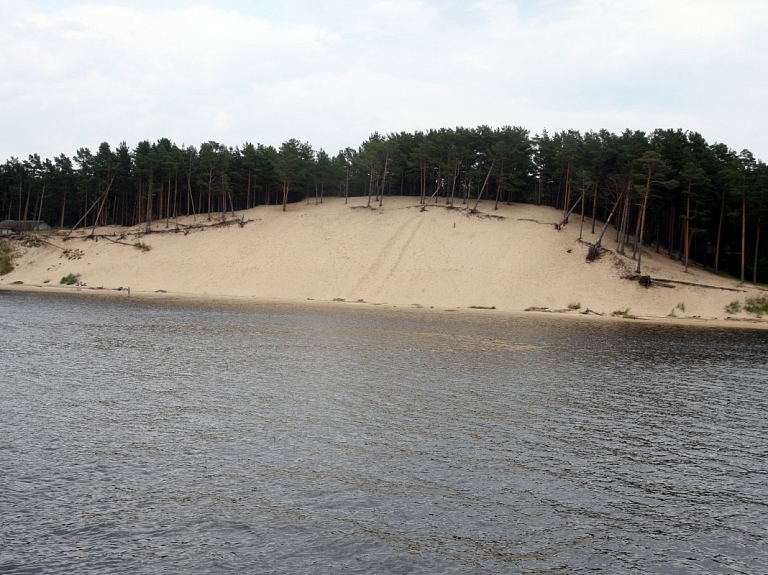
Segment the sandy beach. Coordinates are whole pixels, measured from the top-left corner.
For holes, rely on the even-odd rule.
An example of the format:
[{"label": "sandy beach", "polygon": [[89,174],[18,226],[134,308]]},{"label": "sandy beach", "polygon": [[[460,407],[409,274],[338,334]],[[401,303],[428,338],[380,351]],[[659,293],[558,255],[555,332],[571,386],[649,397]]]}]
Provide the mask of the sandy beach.
[{"label": "sandy beach", "polygon": [[[45,243],[20,247],[15,270],[0,279],[0,288],[104,292],[128,298],[126,288],[131,287],[131,297],[151,295],[227,299],[271,299],[295,302],[308,301],[380,306],[467,310],[504,313],[530,311],[576,316],[588,310],[609,317],[623,309],[627,316],[664,322],[733,324],[768,328],[768,323],[747,313],[729,314],[724,309],[731,301],[766,295],[768,291],[691,266],[687,274],[679,261],[647,245],[643,254],[643,273],[668,282],[647,288],[626,277],[635,271],[636,261],[615,253],[615,232],[609,229],[602,243],[607,250],[596,262],[586,262],[588,244],[579,241],[580,216],[572,214],[569,224],[558,231],[554,225],[563,215],[553,208],[523,204],[501,205],[494,211],[492,202],[481,202],[478,214],[461,205],[449,210],[441,201],[422,210],[417,198],[386,197],[382,208],[365,198],[328,198],[321,204],[291,204],[284,213],[279,206],[262,206],[232,215],[222,224],[220,214],[196,216],[154,222],[148,234],[146,224],[132,228],[106,227],[74,231],[66,241],[62,231],[43,236]],[[67,274],[79,274],[86,287],[64,287],[58,282]],[[589,218],[582,229],[585,242],[594,242]],[[150,247],[146,251],[132,245],[138,242]]]}]

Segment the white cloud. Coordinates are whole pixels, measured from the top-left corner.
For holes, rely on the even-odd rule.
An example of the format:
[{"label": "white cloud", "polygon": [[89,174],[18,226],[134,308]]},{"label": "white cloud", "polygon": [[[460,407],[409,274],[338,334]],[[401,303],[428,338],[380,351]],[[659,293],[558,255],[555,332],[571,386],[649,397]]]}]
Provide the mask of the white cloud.
[{"label": "white cloud", "polygon": [[11,155],[72,153],[77,147],[163,137],[190,144],[215,139],[234,146],[247,140],[277,145],[293,136],[333,152],[345,146],[356,146],[371,133],[483,124],[524,126],[535,133],[543,129],[645,129],[677,127],[699,131],[709,140],[752,149],[758,157],[768,158],[762,135],[768,127],[762,111],[768,87],[764,72],[768,51],[763,32],[768,26],[768,4],[755,0],[579,0],[522,1],[394,0],[322,3],[294,0],[281,3],[207,0],[156,4],[118,0],[87,4],[75,1],[57,0],[58,9],[46,8],[46,3],[6,0],[0,8],[0,129],[6,136],[0,143],[0,160]]}]

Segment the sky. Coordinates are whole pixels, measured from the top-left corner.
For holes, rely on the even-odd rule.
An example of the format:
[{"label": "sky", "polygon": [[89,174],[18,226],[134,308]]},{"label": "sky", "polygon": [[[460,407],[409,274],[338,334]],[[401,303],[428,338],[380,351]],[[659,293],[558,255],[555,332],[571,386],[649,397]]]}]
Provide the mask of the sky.
[{"label": "sky", "polygon": [[522,126],[534,134],[571,129],[620,131],[671,128],[700,132],[709,143],[721,142],[738,152],[746,148],[768,162],[768,3],[763,0],[337,0],[219,0],[111,0],[0,0],[0,161],[36,153],[45,158],[124,141],[133,149],[139,141],[166,137],[182,146],[213,140],[232,147],[249,142],[277,146],[293,137],[331,154],[363,143],[374,131],[383,134],[465,126]]}]

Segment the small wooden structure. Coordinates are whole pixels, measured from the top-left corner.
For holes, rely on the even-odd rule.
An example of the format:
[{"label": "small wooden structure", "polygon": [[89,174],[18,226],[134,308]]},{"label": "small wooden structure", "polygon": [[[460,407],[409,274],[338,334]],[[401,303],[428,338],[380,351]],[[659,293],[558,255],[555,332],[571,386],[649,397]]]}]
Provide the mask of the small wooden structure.
[{"label": "small wooden structure", "polygon": [[51,230],[52,228],[42,220],[6,220],[1,222],[0,223],[0,235],[7,235],[27,231],[42,231]]}]

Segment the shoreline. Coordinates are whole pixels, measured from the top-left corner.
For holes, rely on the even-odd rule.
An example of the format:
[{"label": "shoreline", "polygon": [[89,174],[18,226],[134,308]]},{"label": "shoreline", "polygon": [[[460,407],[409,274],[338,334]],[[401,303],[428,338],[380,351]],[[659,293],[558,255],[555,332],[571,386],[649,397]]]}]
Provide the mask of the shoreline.
[{"label": "shoreline", "polygon": [[[518,315],[683,325],[767,328],[768,320],[724,311],[733,302],[743,305],[748,297],[766,297],[768,290],[693,267],[686,272],[679,261],[646,245],[643,250],[643,273],[659,281],[647,288],[632,277],[638,262],[616,252],[612,228],[604,238],[604,255],[588,264],[586,252],[596,237],[591,232],[592,220],[572,215],[568,226],[552,225],[563,217],[558,209],[527,204],[503,204],[495,211],[493,201],[480,202],[480,211],[431,203],[423,210],[416,197],[385,197],[384,208],[366,206],[367,197],[327,198],[323,204],[290,204],[284,213],[280,206],[261,206],[226,217],[191,216],[128,228],[115,227],[42,233],[18,242],[15,270],[0,278],[0,288],[53,293],[129,297],[115,288],[130,285],[131,297],[206,302],[247,302],[316,303],[396,309],[416,309],[479,314]],[[59,278],[72,274],[88,285],[79,287],[59,285]],[[587,309],[603,315],[583,315]]]},{"label": "shoreline", "polygon": [[115,300],[137,300],[145,302],[158,302],[188,306],[201,305],[222,305],[240,308],[274,306],[320,308],[326,310],[334,309],[377,311],[394,311],[408,313],[418,312],[491,317],[496,319],[532,317],[568,321],[588,321],[604,323],[637,325],[676,326],[687,328],[703,328],[768,330],[768,320],[748,317],[741,318],[731,317],[725,318],[638,316],[625,317],[607,314],[600,315],[569,309],[551,310],[514,310],[477,307],[454,307],[426,306],[419,304],[404,305],[359,301],[306,299],[299,300],[250,296],[235,296],[216,294],[198,294],[179,292],[133,292],[129,295],[125,292],[112,288],[86,286],[82,287],[32,284],[0,285],[0,291],[43,294],[56,297],[97,297]]}]

